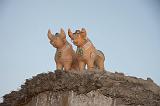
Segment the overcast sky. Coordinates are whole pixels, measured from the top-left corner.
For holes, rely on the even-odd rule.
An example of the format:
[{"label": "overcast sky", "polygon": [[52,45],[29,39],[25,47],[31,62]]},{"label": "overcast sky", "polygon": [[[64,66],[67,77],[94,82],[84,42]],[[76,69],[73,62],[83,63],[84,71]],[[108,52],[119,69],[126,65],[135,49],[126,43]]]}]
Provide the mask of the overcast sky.
[{"label": "overcast sky", "polygon": [[[159,0],[0,0],[0,97],[12,90],[16,90],[20,88],[20,85],[24,83],[25,79],[30,78],[35,75],[39,73],[51,71],[55,71],[55,64],[53,58],[55,53],[55,49],[50,45],[47,36],[47,30],[50,28],[54,33],[59,32],[60,28],[64,28],[65,32],[69,27],[73,30],[79,29],[83,27],[87,29],[88,36],[94,44],[96,48],[104,52],[105,56],[106,56],[105,65],[106,70],[113,72],[117,71],[125,73],[127,75],[139,77],[145,79],[150,76],[156,83],[160,85],[160,4]],[[68,41],[70,42],[68,35],[67,37]]]}]

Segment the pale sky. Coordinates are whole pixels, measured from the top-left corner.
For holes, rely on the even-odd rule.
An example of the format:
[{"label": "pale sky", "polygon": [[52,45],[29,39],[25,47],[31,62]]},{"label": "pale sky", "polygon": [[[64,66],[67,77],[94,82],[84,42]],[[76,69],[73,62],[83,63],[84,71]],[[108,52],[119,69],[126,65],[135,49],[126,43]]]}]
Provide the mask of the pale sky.
[{"label": "pale sky", "polygon": [[[88,31],[88,36],[94,44],[96,48],[104,52],[105,56],[106,56],[105,65],[106,70],[113,72],[117,71],[125,73],[127,75],[139,77],[145,79],[150,76],[159,86],[160,84],[160,0],[0,0],[0,97],[7,93],[10,93],[10,91],[19,89],[21,84],[23,84],[25,80],[32,77],[39,73],[51,71],[55,71],[55,64],[53,59],[55,50],[49,43],[47,36],[47,30],[50,28],[54,33],[59,32],[60,28],[64,28],[65,32],[69,27],[73,30],[79,29],[83,27]],[[70,42],[68,35],[67,37],[68,41]]]}]

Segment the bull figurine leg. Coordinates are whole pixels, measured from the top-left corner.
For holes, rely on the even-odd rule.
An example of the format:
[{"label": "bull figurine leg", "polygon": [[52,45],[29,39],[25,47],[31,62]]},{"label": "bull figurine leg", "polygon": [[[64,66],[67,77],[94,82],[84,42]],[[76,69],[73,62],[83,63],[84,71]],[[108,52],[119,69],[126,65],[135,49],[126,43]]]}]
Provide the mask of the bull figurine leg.
[{"label": "bull figurine leg", "polygon": [[62,70],[63,66],[61,63],[56,63],[56,69],[58,70]]},{"label": "bull figurine leg", "polygon": [[64,65],[64,70],[67,71],[71,70],[71,68],[72,62],[65,62]]},{"label": "bull figurine leg", "polygon": [[87,62],[87,68],[89,71],[93,71],[94,69],[94,62],[95,61],[91,60]]},{"label": "bull figurine leg", "polygon": [[82,71],[85,69],[85,63],[83,61],[79,61],[79,70]]},{"label": "bull figurine leg", "polygon": [[101,71],[104,71],[104,61],[100,60],[102,61],[99,61],[98,65],[98,69]]}]

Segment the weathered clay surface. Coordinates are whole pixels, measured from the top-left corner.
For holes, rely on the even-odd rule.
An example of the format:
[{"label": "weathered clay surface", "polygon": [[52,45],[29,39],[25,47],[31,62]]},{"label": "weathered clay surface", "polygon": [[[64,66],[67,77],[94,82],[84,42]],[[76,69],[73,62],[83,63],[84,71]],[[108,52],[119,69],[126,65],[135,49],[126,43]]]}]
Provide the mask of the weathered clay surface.
[{"label": "weathered clay surface", "polygon": [[21,90],[17,91],[12,91],[11,93],[4,96],[4,103],[2,104],[8,104],[14,106],[160,106],[160,87],[158,86],[149,78],[146,80],[139,78],[129,76],[125,76],[123,73],[97,72],[91,72],[93,73],[87,72],[80,73],[70,72],[66,72],[58,70],[56,70],[54,74],[53,72],[39,74],[31,79],[27,79],[24,85],[21,86]]}]

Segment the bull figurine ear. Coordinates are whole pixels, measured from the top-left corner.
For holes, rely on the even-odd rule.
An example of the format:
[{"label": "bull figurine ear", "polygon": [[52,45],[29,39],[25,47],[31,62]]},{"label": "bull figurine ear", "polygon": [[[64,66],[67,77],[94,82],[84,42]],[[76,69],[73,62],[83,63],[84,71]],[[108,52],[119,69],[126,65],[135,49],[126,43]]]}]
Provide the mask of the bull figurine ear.
[{"label": "bull figurine ear", "polygon": [[53,40],[55,36],[54,37],[54,33],[53,35],[50,29],[48,31],[48,36],[49,40]]},{"label": "bull figurine ear", "polygon": [[81,31],[81,35],[85,40],[87,36],[87,33],[84,27],[83,29],[82,27]]},{"label": "bull figurine ear", "polygon": [[73,34],[70,28],[68,30],[68,34],[71,39],[73,40],[74,38]]},{"label": "bull figurine ear", "polygon": [[66,37],[66,35],[63,29],[61,27],[60,32],[60,38],[65,39]]}]

